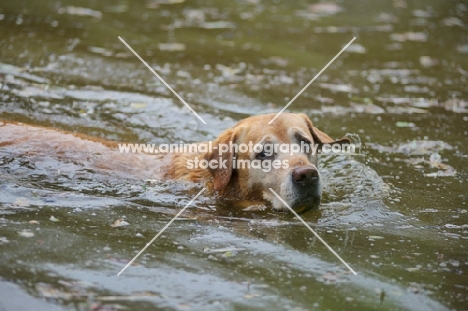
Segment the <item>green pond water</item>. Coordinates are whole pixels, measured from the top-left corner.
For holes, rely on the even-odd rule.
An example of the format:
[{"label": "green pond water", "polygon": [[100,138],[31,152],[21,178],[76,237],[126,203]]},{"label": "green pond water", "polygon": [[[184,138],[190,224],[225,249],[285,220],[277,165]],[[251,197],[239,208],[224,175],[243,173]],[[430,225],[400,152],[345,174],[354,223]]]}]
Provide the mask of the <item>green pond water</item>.
[{"label": "green pond water", "polygon": [[[121,276],[116,275],[202,187],[200,185],[125,177],[97,172],[50,156],[34,157],[0,145],[0,310],[466,310],[468,305],[468,137],[468,5],[465,1],[425,0],[340,1],[332,2],[239,0],[235,1],[119,0],[7,1],[0,3],[0,119],[68,130],[111,140],[144,143],[193,142],[213,139],[226,128],[251,115],[278,112],[355,36],[356,40],[289,106],[288,111],[306,113],[315,125],[337,139],[349,133],[361,140],[360,156],[320,156],[325,194],[320,209],[301,216],[358,274],[354,275],[292,214],[272,212],[245,212],[235,208],[236,202],[201,195]],[[192,106],[208,125],[202,123],[119,41],[119,35]],[[117,220],[126,226],[113,226]]]}]

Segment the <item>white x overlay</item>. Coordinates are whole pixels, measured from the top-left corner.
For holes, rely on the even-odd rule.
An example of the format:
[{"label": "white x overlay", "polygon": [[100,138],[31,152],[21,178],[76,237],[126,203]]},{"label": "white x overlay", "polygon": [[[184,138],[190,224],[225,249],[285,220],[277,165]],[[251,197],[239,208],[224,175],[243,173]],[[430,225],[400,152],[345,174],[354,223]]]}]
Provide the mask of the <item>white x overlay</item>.
[{"label": "white x overlay", "polygon": [[203,188],[194,198],[187,203],[187,205],[178,212],[173,219],[166,224],[156,235],[151,241],[147,243],[143,249],[128,263],[127,264],[116,276],[120,276],[137,258],[155,241],[172,223],[190,206],[190,204],[194,202],[203,192],[206,188]]},{"label": "white x overlay", "polygon": [[172,87],[163,80],[161,76],[160,77],[152,67],[148,65],[148,63],[139,56],[139,54],[134,51],[130,45],[128,45],[124,39],[119,36],[119,40],[140,60],[160,81],[181,101],[202,123],[206,125],[207,124],[202,117],[198,115],[195,111],[179,94],[174,91]]},{"label": "white x overlay", "polygon": [[[173,219],[166,224],[156,235],[151,241],[146,244],[144,248],[116,275],[120,276],[143,252],[167,229],[203,192],[207,188],[203,188],[193,199],[189,201],[187,205],[178,212]],[[125,41],[119,35],[119,39],[148,69],[187,107],[202,123],[207,124],[193,109],[185,100],[181,97],[156,73],[154,69],[149,66]],[[296,99],[342,54],[352,43],[357,38],[354,37],[319,73],[293,98],[287,103],[283,109],[276,114],[276,116],[267,124],[272,124],[279,115],[283,113],[292,103]],[[293,214],[317,237],[354,275],[358,275],[323,239],[286,203],[272,188],[271,188],[269,189]]]},{"label": "white x overlay", "polygon": [[322,238],[304,221],[287,203],[271,188],[268,189],[288,208],[305,226],[323,243],[340,261],[355,275],[357,275],[357,273],[339,256]]},{"label": "white x overlay", "polygon": [[330,61],[315,77],[293,98],[288,102],[282,110],[278,112],[274,118],[270,121],[269,120],[268,124],[272,124],[279,115],[281,115],[292,103],[298,97],[319,77],[339,56],[349,47],[356,38],[357,37],[353,37],[353,39],[331,60]]}]

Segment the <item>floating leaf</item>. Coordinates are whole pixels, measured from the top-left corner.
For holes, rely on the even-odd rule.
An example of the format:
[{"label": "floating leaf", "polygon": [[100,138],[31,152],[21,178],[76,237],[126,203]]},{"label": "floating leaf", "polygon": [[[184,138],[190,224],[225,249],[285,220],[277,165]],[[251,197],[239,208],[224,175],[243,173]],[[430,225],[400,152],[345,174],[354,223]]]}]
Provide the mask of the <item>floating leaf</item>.
[{"label": "floating leaf", "polygon": [[141,109],[145,108],[149,105],[146,103],[131,103],[130,105],[132,108]]},{"label": "floating leaf", "polygon": [[122,219],[119,219],[115,220],[113,224],[111,226],[115,228],[116,227],[121,227],[131,225],[128,222]]},{"label": "floating leaf", "polygon": [[415,127],[415,124],[411,122],[399,121],[397,122],[396,123],[396,127],[405,128],[410,128]]},{"label": "floating leaf", "polygon": [[99,47],[89,46],[87,49],[88,51],[93,53],[98,54],[105,56],[112,56],[114,52],[111,50],[105,48]]}]

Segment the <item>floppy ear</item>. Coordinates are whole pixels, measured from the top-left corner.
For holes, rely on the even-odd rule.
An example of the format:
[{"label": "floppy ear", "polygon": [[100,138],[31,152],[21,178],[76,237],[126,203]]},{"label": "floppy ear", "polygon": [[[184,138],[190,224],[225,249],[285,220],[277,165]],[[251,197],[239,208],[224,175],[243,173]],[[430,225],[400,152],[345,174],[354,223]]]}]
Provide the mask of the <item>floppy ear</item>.
[{"label": "floppy ear", "polygon": [[[214,169],[209,167],[209,170],[214,180],[214,190],[217,191],[221,190],[226,187],[230,180],[232,175],[233,165],[233,159],[234,155],[231,150],[226,151],[222,150],[220,155],[220,145],[226,145],[230,146],[230,142],[234,143],[236,139],[236,134],[235,130],[231,128],[222,133],[213,143],[213,149],[211,153],[205,154],[204,159],[208,161],[218,161],[218,167]],[[225,162],[225,167],[221,167],[220,161]]]},{"label": "floppy ear", "polygon": [[333,139],[325,133],[321,131],[313,125],[309,118],[304,114],[300,114],[306,121],[309,130],[313,138],[315,143],[321,146],[325,144],[348,144],[352,142],[346,137],[344,137],[338,140]]}]

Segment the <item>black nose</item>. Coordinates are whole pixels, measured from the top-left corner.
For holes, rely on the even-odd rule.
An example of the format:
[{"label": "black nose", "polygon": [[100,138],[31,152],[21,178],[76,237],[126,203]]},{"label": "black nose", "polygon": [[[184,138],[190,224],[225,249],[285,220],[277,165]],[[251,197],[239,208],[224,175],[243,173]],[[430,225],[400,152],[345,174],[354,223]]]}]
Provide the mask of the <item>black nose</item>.
[{"label": "black nose", "polygon": [[293,170],[292,173],[293,182],[297,183],[303,186],[307,186],[312,185],[318,182],[319,176],[318,170],[314,168],[309,166],[306,166],[302,167],[298,167]]}]

